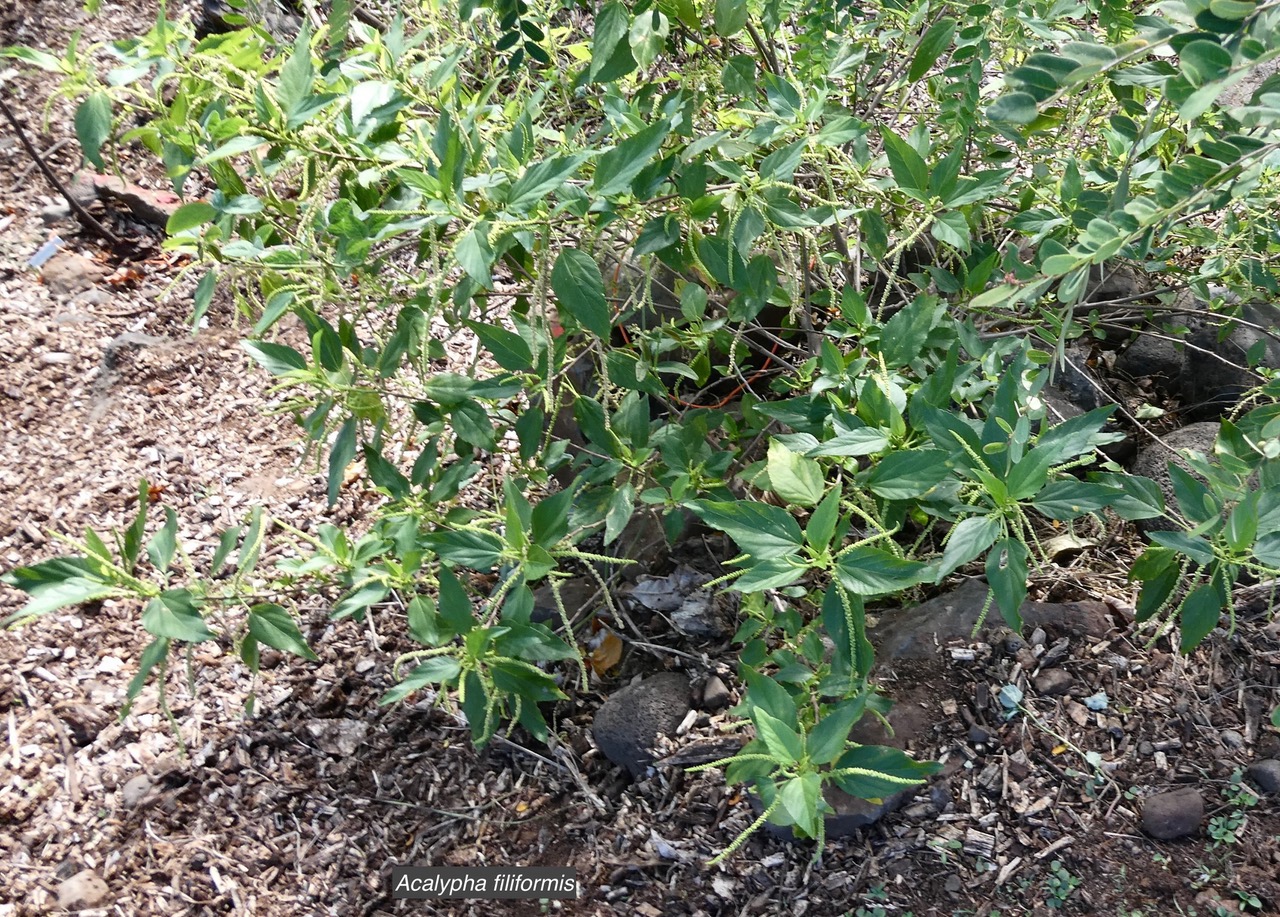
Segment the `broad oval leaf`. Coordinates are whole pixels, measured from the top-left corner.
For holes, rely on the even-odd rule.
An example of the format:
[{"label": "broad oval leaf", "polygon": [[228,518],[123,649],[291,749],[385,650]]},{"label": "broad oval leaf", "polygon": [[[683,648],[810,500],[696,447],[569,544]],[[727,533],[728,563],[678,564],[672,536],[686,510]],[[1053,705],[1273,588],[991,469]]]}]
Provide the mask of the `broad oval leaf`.
[{"label": "broad oval leaf", "polygon": [[307,644],[293,616],[284,608],[278,604],[264,603],[250,607],[248,618],[249,632],[258,642],[282,651],[295,654],[311,661],[318,661],[317,657]]},{"label": "broad oval leaf", "polygon": [[603,279],[599,265],[590,255],[576,248],[568,248],[561,251],[552,270],[551,284],[562,309],[579,324],[603,340],[608,340],[611,334],[612,324],[611,312],[605,293]]}]

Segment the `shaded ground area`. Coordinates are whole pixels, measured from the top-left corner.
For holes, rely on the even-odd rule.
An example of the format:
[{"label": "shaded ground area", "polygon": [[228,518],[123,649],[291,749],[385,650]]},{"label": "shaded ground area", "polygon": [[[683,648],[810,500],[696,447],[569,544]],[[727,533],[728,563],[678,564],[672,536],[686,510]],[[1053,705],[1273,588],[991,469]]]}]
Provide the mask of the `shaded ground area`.
[{"label": "shaded ground area", "polygon": [[[591,712],[630,676],[680,668],[698,684],[714,672],[737,691],[728,641],[679,637],[657,614],[645,630],[656,651],[629,645],[618,676],[601,679],[556,712],[557,747],[548,750],[516,735],[477,755],[464,728],[425,698],[413,705],[377,707],[405,641],[399,611],[384,609],[371,626],[329,622],[323,595],[306,612],[305,631],[322,660],[314,665],[268,653],[255,685],[226,645],[204,644],[168,676],[172,709],[189,754],[183,758],[151,686],[124,720],[116,717],[146,641],[136,604],[107,602],[0,634],[0,914],[36,914],[89,902],[100,914],[538,913],[538,903],[452,905],[393,902],[385,883],[391,864],[576,866],[587,897],[547,909],[570,914],[889,914],[1085,913],[1280,913],[1280,804],[1232,782],[1244,766],[1280,754],[1268,713],[1280,700],[1280,633],[1262,617],[1213,638],[1190,660],[1127,633],[1126,548],[1093,547],[1064,558],[1034,593],[1058,602],[1108,600],[1095,628],[1048,622],[1039,634],[944,639],[917,658],[883,663],[883,687],[897,699],[898,742],[944,763],[944,774],[875,826],[832,841],[818,864],[810,846],[757,835],[721,868],[704,866],[755,818],[746,798],[715,771],[692,774],[668,766],[633,784],[593,748]],[[59,553],[52,532],[77,537],[86,525],[105,532],[131,518],[141,477],[178,513],[183,547],[197,557],[254,504],[305,532],[327,521],[358,523],[373,494],[355,479],[332,510],[287,418],[266,415],[268,379],[240,351],[234,311],[217,303],[206,330],[188,335],[189,282],[159,249],[156,230],[109,206],[98,213],[129,242],[112,251],[82,233],[6,130],[0,134],[0,276],[5,317],[0,332],[0,429],[9,459],[0,473],[0,556],[6,569]],[[91,40],[136,33],[155,15],[152,3],[105,4],[102,18],[87,19],[70,0],[0,3],[0,41],[59,49],[77,27]],[[55,102],[48,131],[40,123],[50,81],[24,75],[4,90],[59,176],[79,168],[68,105]],[[1176,788],[1197,789],[1206,811],[1191,838],[1153,841],[1139,824],[1145,798]],[[736,731],[727,714],[702,709],[672,743],[676,752]],[[67,243],[60,266],[32,271],[26,262],[55,232]],[[165,186],[140,154],[122,161],[127,180],[162,191]],[[1000,701],[1009,684],[1024,692],[1020,711]],[[22,599],[6,589],[0,613],[13,611]],[[257,715],[242,712],[252,693]]]}]

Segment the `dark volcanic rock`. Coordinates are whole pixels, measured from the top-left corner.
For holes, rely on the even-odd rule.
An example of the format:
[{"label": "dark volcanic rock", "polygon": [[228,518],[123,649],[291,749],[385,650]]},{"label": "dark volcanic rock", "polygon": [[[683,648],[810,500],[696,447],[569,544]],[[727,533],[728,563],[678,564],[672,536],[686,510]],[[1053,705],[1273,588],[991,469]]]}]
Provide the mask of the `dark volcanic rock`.
[{"label": "dark volcanic rock", "polygon": [[[988,586],[982,579],[965,581],[954,590],[913,608],[883,613],[875,627],[869,630],[869,637],[876,648],[877,659],[882,662],[897,659],[919,659],[932,657],[948,641],[969,639],[978,621],[987,596]],[[1110,631],[1112,624],[1109,607],[1099,602],[1049,603],[1025,602],[1019,609],[1026,629],[1041,627],[1053,632],[1075,636],[1103,637]],[[1003,618],[993,604],[984,623],[984,629],[992,630],[1003,625]]]},{"label": "dark volcanic rock", "polygon": [[1142,813],[1142,828],[1148,835],[1159,840],[1170,840],[1190,835],[1198,831],[1204,815],[1204,804],[1200,792],[1192,788],[1184,788],[1146,798]]},{"label": "dark volcanic rock", "polygon": [[[1191,471],[1185,460],[1172,454],[1159,443],[1153,442],[1140,449],[1132,469],[1134,474],[1145,476],[1155,481],[1164,495],[1167,509],[1178,510],[1168,466],[1170,461],[1174,461],[1185,470]],[[1161,437],[1166,445],[1175,450],[1190,449],[1212,457],[1219,428],[1218,422],[1202,422],[1191,424]],[[1170,531],[1180,527],[1170,519],[1158,517],[1139,521],[1138,525],[1141,531]]]},{"label": "dark volcanic rock", "polygon": [[668,734],[676,729],[690,709],[690,683],[684,675],[677,673],[659,673],[637,684],[625,687],[616,692],[600,707],[593,720],[592,731],[596,744],[608,759],[638,778],[654,760],[653,746],[660,735]]},{"label": "dark volcanic rock", "polygon": [[1115,367],[1118,373],[1132,380],[1150,378],[1166,386],[1180,379],[1185,358],[1182,346],[1163,332],[1145,328],[1132,343],[1117,357]]},{"label": "dark volcanic rock", "polygon": [[1249,324],[1238,324],[1211,314],[1191,320],[1182,376],[1182,394],[1186,416],[1196,420],[1220,417],[1238,404],[1243,393],[1263,381],[1250,368],[1249,354],[1256,349],[1260,366],[1280,369],[1280,340],[1274,329],[1280,327],[1280,308],[1266,303],[1249,303],[1242,306],[1240,318]]},{"label": "dark volcanic rock", "polygon": [[1262,792],[1273,795],[1280,794],[1280,760],[1266,759],[1251,764],[1246,771],[1248,777]]}]

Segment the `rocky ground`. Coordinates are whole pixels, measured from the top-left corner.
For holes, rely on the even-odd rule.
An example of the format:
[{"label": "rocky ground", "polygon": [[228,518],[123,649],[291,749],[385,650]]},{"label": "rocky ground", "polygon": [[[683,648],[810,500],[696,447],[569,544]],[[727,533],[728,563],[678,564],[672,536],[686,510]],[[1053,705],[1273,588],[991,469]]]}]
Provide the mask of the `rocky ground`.
[{"label": "rocky ground", "polygon": [[[107,914],[536,913],[537,903],[454,905],[393,901],[386,884],[392,864],[575,866],[586,890],[582,900],[547,905],[556,913],[893,915],[1024,913],[1280,913],[1280,740],[1268,717],[1280,700],[1280,633],[1265,612],[1245,612],[1234,635],[1215,633],[1191,659],[1175,654],[1168,635],[1134,634],[1127,570],[1137,535],[1119,524],[1064,546],[1033,591],[1024,635],[991,628],[971,638],[984,587],[964,582],[908,615],[881,608],[876,633],[882,686],[896,700],[893,735],[860,733],[944,763],[939,777],[880,811],[843,799],[825,852],[761,832],[720,868],[705,864],[755,819],[748,799],[714,770],[690,773],[681,767],[727,753],[742,741],[726,709],[740,694],[730,642],[734,612],[701,591],[697,566],[715,564],[716,547],[683,546],[684,568],[645,554],[646,578],[621,588],[638,624],[622,633],[622,663],[556,712],[554,749],[512,735],[477,755],[464,727],[429,701],[379,708],[404,638],[393,608],[368,625],[329,622],[323,596],[303,613],[318,664],[267,653],[255,682],[225,645],[206,643],[168,677],[170,703],[188,753],[184,756],[150,686],[125,718],[117,717],[146,639],[136,603],[102,602],[0,634],[0,915],[78,911]],[[139,200],[163,211],[168,188],[142,154],[122,157],[123,188],[83,193],[118,245],[84,230],[5,125],[0,131],[0,423],[8,460],[0,472],[0,563],[6,569],[60,553],[58,537],[110,531],[131,519],[143,477],[156,501],[177,511],[184,548],[197,556],[254,506],[305,532],[327,521],[358,526],[374,496],[355,478],[333,509],[291,423],[270,413],[269,381],[237,345],[245,324],[226,301],[216,301],[204,329],[189,333],[191,278],[159,248],[160,232]],[[135,34],[155,16],[155,3],[127,0],[89,18],[73,0],[0,1],[0,45],[25,43],[58,52],[77,29],[90,41]],[[57,176],[68,181],[81,167],[66,101],[48,102],[51,81],[28,72],[4,82],[3,96]],[[56,235],[62,246],[39,270],[28,263]],[[0,615],[17,609],[22,597],[5,588]]]}]

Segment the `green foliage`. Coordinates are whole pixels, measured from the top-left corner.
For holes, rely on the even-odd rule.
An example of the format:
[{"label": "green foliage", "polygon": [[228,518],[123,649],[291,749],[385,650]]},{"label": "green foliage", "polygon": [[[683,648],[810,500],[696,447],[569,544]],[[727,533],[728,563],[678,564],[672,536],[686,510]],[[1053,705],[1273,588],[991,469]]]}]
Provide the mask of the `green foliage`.
[{"label": "green foliage", "polygon": [[[348,474],[361,470],[384,498],[365,534],[283,532],[296,549],[267,572],[269,601],[248,596],[269,527],[260,512],[224,535],[209,567],[184,558],[172,512],[148,541],[145,486],[137,521],[111,547],[90,531],[74,554],[10,571],[5,581],[31,594],[23,619],[79,603],[135,596],[152,636],[130,699],[175,647],[229,634],[252,669],[261,644],[311,658],[288,606],[315,589],[335,589],[334,619],[391,616],[422,649],[400,658],[388,703],[430,687],[462,710],[479,745],[513,722],[542,739],[565,678],[588,679],[566,608],[558,632],[532,620],[532,587],[616,560],[583,550],[589,537],[615,545],[638,510],[658,511],[673,539],[691,513],[738,545],[726,582],[742,596],[741,659],[755,739],[725,769],[760,795],[764,819],[822,838],[825,785],[874,799],[919,781],[929,770],[897,753],[847,741],[859,716],[885,711],[872,686],[865,603],[907,599],[963,570],[985,572],[998,611],[1014,627],[1030,581],[1049,560],[1042,533],[1099,519],[1174,519],[1133,567],[1140,619],[1182,623],[1182,649],[1191,651],[1231,608],[1232,585],[1280,571],[1280,387],[1261,385],[1223,426],[1214,455],[1190,458],[1193,475],[1174,470],[1174,507],[1151,481],[1125,474],[1098,450],[1115,441],[1110,408],[1056,422],[1046,398],[1070,342],[1113,329],[1108,313],[1084,299],[1092,269],[1120,258],[1204,293],[1212,280],[1244,298],[1275,294],[1277,106],[1274,79],[1228,105],[1229,91],[1280,53],[1276,12],[1260,4],[1199,0],[1140,15],[1111,0],[1079,5],[914,0],[866,11],[844,2],[638,0],[588,4],[472,1],[408,6],[381,32],[335,2],[325,24],[286,42],[257,26],[196,40],[190,21],[160,19],[146,35],[110,46],[114,67],[102,80],[75,46],[62,59],[21,47],[0,54],[60,74],[87,161],[109,169],[114,140],[149,149],[181,195],[198,174],[212,191],[173,213],[166,243],[198,272],[193,321],[207,313],[216,286],[230,290],[247,327],[246,354],[265,369],[327,470],[332,504]],[[478,354],[466,373],[439,371],[447,345],[468,341]],[[509,473],[484,493],[482,471],[500,451]]]}]

